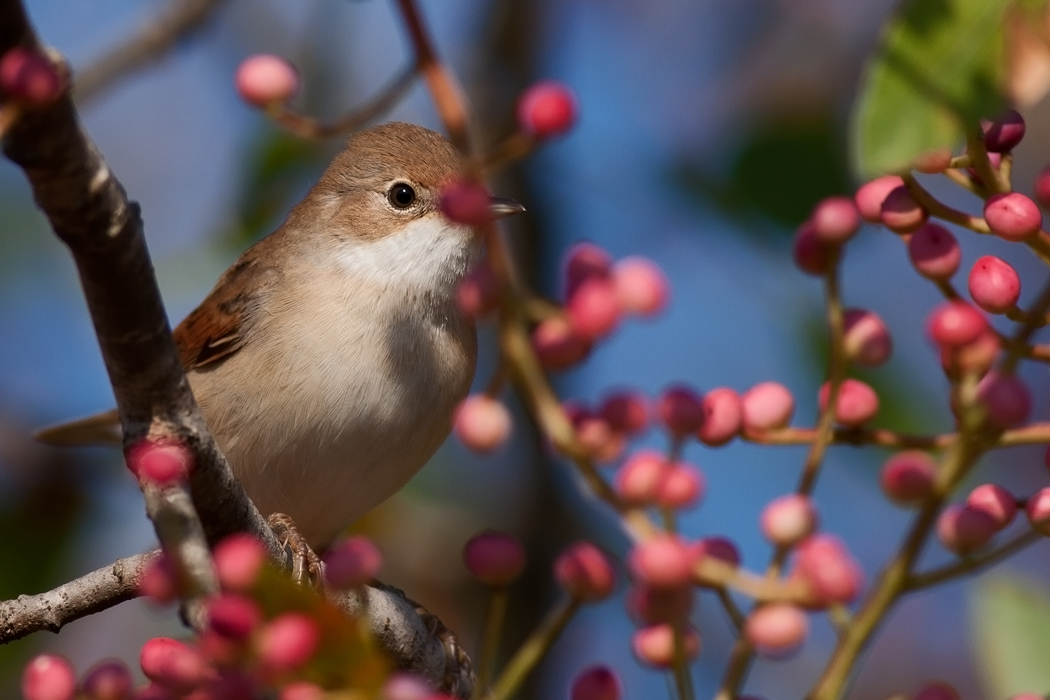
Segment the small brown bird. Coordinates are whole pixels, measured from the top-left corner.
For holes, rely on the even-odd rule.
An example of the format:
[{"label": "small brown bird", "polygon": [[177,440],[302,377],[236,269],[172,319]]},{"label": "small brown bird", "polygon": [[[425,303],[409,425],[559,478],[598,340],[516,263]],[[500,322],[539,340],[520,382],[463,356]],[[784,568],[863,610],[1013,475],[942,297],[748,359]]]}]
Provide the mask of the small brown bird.
[{"label": "small brown bird", "polygon": [[[448,221],[439,209],[440,187],[460,173],[462,158],[444,137],[418,126],[395,122],[355,134],[279,229],[247,250],[220,278],[208,297],[173,331],[182,361],[209,428],[244,488],[263,514],[282,512],[293,518],[306,541],[316,548],[325,545],[349,524],[398,490],[418,471],[450,433],[454,408],[467,394],[476,364],[475,322],[456,307],[456,288],[479,256],[480,244],[471,228]],[[52,444],[120,443],[120,428],[115,410],[43,431],[37,437]],[[514,201],[492,198],[492,214],[498,218],[524,210]]]}]

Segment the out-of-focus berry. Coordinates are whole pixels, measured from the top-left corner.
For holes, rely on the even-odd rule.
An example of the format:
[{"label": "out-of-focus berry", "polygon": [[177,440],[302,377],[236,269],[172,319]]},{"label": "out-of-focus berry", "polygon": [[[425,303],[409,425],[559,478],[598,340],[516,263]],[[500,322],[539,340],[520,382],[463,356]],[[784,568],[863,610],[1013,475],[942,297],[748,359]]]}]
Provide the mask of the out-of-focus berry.
[{"label": "out-of-focus berry", "polygon": [[611,279],[613,260],[610,254],[598,245],[585,241],[573,245],[568,251],[565,262],[566,298],[571,297],[580,284],[589,279],[595,278],[602,279]]},{"label": "out-of-focus berry", "polygon": [[824,199],[818,203],[814,209],[811,217],[814,233],[818,240],[826,244],[842,244],[852,237],[860,227],[860,215],[854,203],[849,197],[833,196]]},{"label": "out-of-focus berry", "polygon": [[57,68],[49,58],[38,50],[20,46],[8,50],[0,59],[0,88],[12,98],[21,102],[34,105],[44,105],[59,99],[65,88],[63,79]]},{"label": "out-of-focus berry", "polygon": [[572,406],[570,402],[566,402],[566,411],[576,431],[576,436],[578,440],[598,463],[607,463],[618,459],[623,450],[625,442],[624,434],[614,430],[606,419],[583,406]]},{"label": "out-of-focus berry", "polygon": [[799,227],[794,238],[793,255],[796,265],[805,273],[816,276],[823,275],[828,269],[834,257],[833,251],[816,236],[815,230],[811,221],[807,221]]},{"label": "out-of-focus berry", "polygon": [[1042,225],[1042,216],[1037,206],[1030,198],[1018,192],[1009,192],[996,195],[988,199],[984,208],[984,217],[993,233],[1006,240],[1017,242],[1026,240],[1038,232]]},{"label": "out-of-focus berry", "polygon": [[703,423],[704,413],[700,396],[688,386],[676,385],[664,391],[657,401],[656,408],[656,413],[670,433],[676,437],[681,438],[696,432]]},{"label": "out-of-focus berry", "polygon": [[987,255],[978,259],[972,268],[968,280],[968,288],[975,304],[986,312],[997,314],[1005,313],[1014,307],[1020,295],[1020,279],[1014,268],[1008,263],[998,257]]},{"label": "out-of-focus berry", "polygon": [[207,671],[205,662],[197,650],[179,641],[170,638],[159,637],[148,640],[143,646],[140,653],[140,666],[146,677],[160,685],[180,693],[187,693],[204,681]]},{"label": "out-of-focus berry", "polygon": [[740,565],[741,561],[739,550],[733,542],[727,538],[718,536],[712,536],[701,539],[689,546],[689,550],[695,564],[701,560],[709,557],[723,562],[731,566],[736,567]]},{"label": "out-of-focus berry", "polygon": [[660,486],[669,467],[663,455],[652,450],[641,450],[630,457],[618,471],[615,478],[614,486],[621,499],[629,505],[646,506],[655,503],[658,497]]},{"label": "out-of-focus berry", "polygon": [[659,588],[670,588],[688,584],[692,578],[692,566],[693,558],[683,541],[675,535],[661,534],[653,537],[635,546],[631,551],[628,558],[628,566],[633,578],[641,584]]},{"label": "out-of-focus berry", "polygon": [[1032,402],[1030,393],[1025,384],[1015,375],[1007,375],[991,372],[982,378],[977,388],[978,398],[985,408],[989,422],[999,428],[1011,428],[1023,424],[1030,414]]},{"label": "out-of-focus berry", "polygon": [[656,502],[660,507],[672,509],[680,509],[696,506],[703,496],[705,487],[704,479],[699,469],[692,465],[679,462],[668,466],[657,489]]},{"label": "out-of-focus berry", "polygon": [[389,677],[383,687],[379,700],[432,700],[434,695],[434,689],[421,678],[410,673],[398,672]]},{"label": "out-of-focus berry", "polygon": [[700,441],[710,446],[718,446],[726,444],[739,434],[743,424],[743,410],[741,397],[734,390],[724,387],[720,387],[711,390],[703,396],[702,405],[703,417],[702,424],[696,434]]},{"label": "out-of-focus berry", "polygon": [[1030,496],[1027,500],[1025,509],[1028,520],[1034,530],[1046,536],[1050,536],[1050,487],[1044,487]]},{"label": "out-of-focus berry", "polygon": [[796,548],[795,572],[807,585],[812,596],[812,603],[818,608],[834,603],[850,603],[858,596],[863,585],[864,578],[860,567],[840,540],[835,536],[824,534],[817,534],[806,539]]},{"label": "out-of-focus berry", "polygon": [[285,686],[281,691],[278,700],[324,700],[325,691],[316,684],[309,681],[296,681]]},{"label": "out-of-focus berry", "polygon": [[258,54],[245,59],[238,68],[235,77],[235,83],[238,93],[247,103],[260,107],[287,102],[299,89],[299,75],[295,68],[284,58],[267,54]]},{"label": "out-of-focus berry", "polygon": [[490,194],[482,184],[461,178],[453,181],[442,188],[439,199],[440,210],[449,221],[467,226],[476,226],[485,224],[493,219]]},{"label": "out-of-focus berry", "polygon": [[223,593],[211,599],[207,605],[208,622],[209,628],[221,637],[237,641],[246,639],[255,629],[263,618],[258,605],[251,598],[235,593]]},{"label": "out-of-focus berry", "polygon": [[566,311],[570,326],[575,334],[586,339],[596,339],[606,336],[615,330],[620,322],[622,313],[616,287],[611,280],[596,277],[585,280],[577,287],[569,298],[566,307]]},{"label": "out-of-focus berry", "polygon": [[620,305],[624,311],[645,316],[650,316],[660,313],[666,307],[670,294],[668,282],[662,270],[650,259],[639,257],[628,257],[617,262],[613,268],[612,276]]},{"label": "out-of-focus berry", "polygon": [[367,537],[358,535],[347,538],[336,543],[325,553],[325,579],[328,584],[338,589],[348,589],[366,585],[376,577],[382,565],[382,555],[372,540]]},{"label": "out-of-focus berry", "polygon": [[956,690],[949,684],[941,681],[934,681],[924,684],[915,694],[912,700],[960,700],[960,696]]},{"label": "out-of-focus berry", "polygon": [[941,542],[946,549],[960,555],[966,554],[978,549],[988,543],[997,530],[995,518],[984,510],[961,504],[953,504],[944,509],[937,521],[937,533]]},{"label": "out-of-focus berry", "polygon": [[130,671],[124,662],[114,659],[98,662],[85,674],[81,689],[88,700],[130,700],[134,690],[134,682]]},{"label": "out-of-focus berry", "polygon": [[991,122],[982,125],[984,133],[985,148],[990,152],[1001,153],[1008,153],[1022,140],[1025,134],[1025,121],[1018,112],[1012,109],[1007,109],[1004,113]]},{"label": "out-of-focus berry", "polygon": [[748,616],[744,629],[744,635],[762,656],[773,658],[784,658],[798,649],[808,635],[808,620],[805,613],[799,608],[793,605],[782,603],[772,603],[758,608]]},{"label": "out-of-focus berry", "polygon": [[526,90],[519,100],[517,108],[517,119],[519,128],[538,139],[544,139],[563,134],[572,128],[576,120],[578,111],[575,95],[568,87],[558,81],[545,81],[533,85]]},{"label": "out-of-focus berry", "polygon": [[794,400],[792,395],[786,387],[776,382],[763,382],[749,389],[742,397],[742,405],[743,423],[745,430],[754,431],[761,431],[782,428],[788,425],[794,410]]},{"label": "out-of-focus berry", "polygon": [[1050,165],[1040,172],[1035,181],[1033,194],[1037,203],[1045,209],[1050,209]]},{"label": "out-of-focus berry", "polygon": [[968,344],[976,340],[988,327],[988,323],[982,314],[970,304],[960,301],[951,301],[940,304],[930,315],[927,326],[928,333],[934,342],[941,346],[957,347]]},{"label": "out-of-focus berry", "polygon": [[677,624],[686,619],[692,607],[693,601],[693,588],[689,584],[672,588],[656,588],[648,586],[636,586],[629,591],[626,603],[630,614],[643,624],[649,625],[663,623]]},{"label": "out-of-focus berry", "polygon": [[995,521],[997,529],[1001,530],[1010,524],[1016,515],[1017,509],[1016,499],[1006,489],[994,484],[983,484],[973,489],[967,498],[966,503],[970,507],[987,512]]},{"label": "out-of-focus berry", "polygon": [[[847,427],[859,427],[873,419],[879,411],[879,399],[875,391],[867,384],[859,380],[847,378],[840,385],[835,408],[835,421]],[[819,391],[819,406],[822,411],[827,409],[830,393],[830,384],[826,382]]]},{"label": "out-of-focus berry", "polygon": [[936,463],[928,453],[916,450],[907,450],[895,454],[886,461],[882,469],[880,479],[883,490],[890,499],[901,504],[913,504],[924,500],[932,490],[936,474]]},{"label": "out-of-focus berry", "polygon": [[774,545],[788,547],[792,546],[811,534],[817,528],[818,516],[814,503],[807,496],[796,494],[789,494],[773,500],[763,509],[760,519],[761,532]]},{"label": "out-of-focus berry", "polygon": [[464,562],[469,572],[482,583],[495,587],[505,587],[518,579],[524,569],[526,557],[524,547],[518,539],[508,534],[491,531],[481,533],[473,537],[466,543],[463,553]]},{"label": "out-of-focus berry", "polygon": [[571,545],[559,555],[554,564],[555,577],[564,590],[573,598],[583,601],[596,601],[606,598],[612,591],[615,581],[613,569],[608,557],[597,547],[589,542],[581,541]]},{"label": "out-of-focus berry", "polygon": [[648,409],[647,402],[644,396],[637,392],[627,391],[621,391],[609,395],[603,401],[599,409],[599,413],[608,423],[613,430],[626,435],[631,436],[641,433],[648,427]]},{"label": "out-of-focus berry", "polygon": [[259,634],[256,641],[258,658],[263,667],[272,672],[282,673],[298,669],[310,661],[318,647],[320,640],[320,632],[316,622],[307,615],[296,612],[282,613],[266,625]]},{"label": "out-of-focus berry", "polygon": [[941,173],[950,166],[952,155],[951,149],[944,147],[926,151],[915,158],[912,164],[913,168],[919,172],[927,174],[932,174]]},{"label": "out-of-focus berry", "polygon": [[239,533],[229,536],[216,545],[213,556],[219,581],[223,588],[236,591],[241,591],[251,588],[255,583],[267,557],[264,545],[256,537],[243,533]]},{"label": "out-of-focus berry", "polygon": [[621,683],[615,671],[606,666],[594,666],[584,670],[573,680],[571,690],[571,700],[621,700]]},{"label": "out-of-focus berry", "polygon": [[74,670],[67,660],[60,656],[49,654],[35,656],[24,668],[21,680],[21,689],[24,700],[73,700],[76,688],[76,678]]},{"label": "out-of-focus berry", "polygon": [[[671,666],[674,660],[674,630],[670,624],[659,624],[637,630],[632,637],[632,649],[639,660],[650,665],[660,668],[665,668]],[[683,647],[684,655],[687,660],[695,658],[700,652],[700,638],[694,629],[688,628],[683,633]]]},{"label": "out-of-focus berry", "polygon": [[914,267],[922,276],[935,281],[946,281],[954,275],[961,263],[961,250],[955,237],[949,230],[939,224],[928,222],[912,234],[908,242],[909,257]]},{"label": "out-of-focus berry", "polygon": [[140,594],[159,604],[165,604],[173,601],[179,597],[179,586],[177,574],[168,557],[162,553],[143,573],[138,582],[138,590]]},{"label": "out-of-focus berry", "polygon": [[848,358],[857,364],[868,367],[878,366],[886,362],[892,353],[893,345],[892,338],[883,320],[876,314],[870,311],[861,309],[847,309],[844,313],[844,349]]},{"label": "out-of-focus berry", "polygon": [[466,398],[456,410],[454,420],[454,430],[458,438],[470,449],[481,452],[491,451],[504,444],[510,436],[512,425],[512,419],[509,411],[500,401],[484,394],[474,394]]},{"label": "out-of-focus berry", "polygon": [[903,179],[895,175],[886,175],[875,179],[861,186],[855,194],[854,201],[862,218],[871,223],[881,223],[881,212],[882,206],[890,192],[904,185]]},{"label": "out-of-focus berry", "polygon": [[471,316],[480,316],[494,311],[498,305],[499,297],[499,286],[490,266],[483,262],[474,267],[468,275],[459,283],[456,294],[457,307],[465,314]]},{"label": "out-of-focus berry", "polygon": [[559,316],[546,319],[535,328],[532,334],[532,345],[541,364],[546,368],[552,370],[562,370],[578,363],[589,354],[592,344],[590,340],[579,335],[574,331],[567,319]]},{"label": "out-of-focus berry", "polygon": [[183,481],[188,477],[194,461],[192,452],[182,444],[169,441],[156,441],[147,439],[139,442],[129,448],[126,459],[129,470],[141,481],[159,486],[166,486]]},{"label": "out-of-focus berry", "polygon": [[928,220],[929,212],[917,202],[906,187],[902,185],[890,191],[882,204],[880,214],[882,223],[891,230],[900,234],[912,233],[919,229]]},{"label": "out-of-focus berry", "polygon": [[948,376],[956,376],[962,372],[973,372],[982,377],[991,367],[1001,349],[1001,344],[996,334],[989,327],[975,340],[962,346],[942,346],[941,351],[941,362]]}]

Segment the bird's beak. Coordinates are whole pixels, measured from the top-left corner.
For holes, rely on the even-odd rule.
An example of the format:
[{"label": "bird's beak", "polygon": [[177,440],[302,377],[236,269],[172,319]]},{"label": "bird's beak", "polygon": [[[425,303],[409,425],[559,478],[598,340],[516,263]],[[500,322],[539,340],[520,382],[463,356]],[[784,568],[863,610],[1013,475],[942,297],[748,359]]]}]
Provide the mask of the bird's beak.
[{"label": "bird's beak", "polygon": [[517,201],[508,198],[490,197],[490,206],[492,214],[495,219],[500,219],[509,216],[521,213],[526,211],[525,207]]}]

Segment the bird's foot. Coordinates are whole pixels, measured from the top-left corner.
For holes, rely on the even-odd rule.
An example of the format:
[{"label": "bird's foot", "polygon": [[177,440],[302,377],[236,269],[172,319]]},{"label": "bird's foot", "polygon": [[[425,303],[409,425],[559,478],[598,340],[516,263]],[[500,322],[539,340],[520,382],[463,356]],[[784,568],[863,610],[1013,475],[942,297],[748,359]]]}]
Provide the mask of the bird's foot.
[{"label": "bird's foot", "polygon": [[292,578],[297,584],[303,586],[308,585],[323,591],[323,564],[321,560],[302,536],[291,517],[282,513],[274,513],[269,516],[267,520],[269,526],[281,541],[282,546],[290,552],[292,559]]}]

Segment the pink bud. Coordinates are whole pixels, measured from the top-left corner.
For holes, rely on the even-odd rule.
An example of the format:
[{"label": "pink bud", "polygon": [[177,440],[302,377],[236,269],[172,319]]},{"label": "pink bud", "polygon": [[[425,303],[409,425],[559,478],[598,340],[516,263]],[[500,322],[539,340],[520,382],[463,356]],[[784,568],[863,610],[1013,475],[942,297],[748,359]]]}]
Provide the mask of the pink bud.
[{"label": "pink bud", "polygon": [[327,551],[324,558],[326,582],[338,589],[348,589],[366,585],[377,576],[382,564],[382,555],[374,543],[367,537],[358,535],[347,538],[338,542]]},{"label": "pink bud", "polygon": [[741,397],[731,388],[720,387],[711,390],[704,396],[701,405],[703,413],[702,425],[696,433],[697,437],[704,443],[710,446],[718,446],[726,444],[739,434],[743,423],[743,410]]},{"label": "pink bud", "polygon": [[656,407],[656,412],[667,429],[675,437],[681,438],[697,431],[703,423],[704,413],[701,403],[701,397],[690,387],[683,385],[676,385],[664,391],[658,400]]},{"label": "pink bud", "polygon": [[696,506],[703,496],[705,487],[703,476],[695,466],[685,463],[675,463],[668,466],[657,489],[656,502],[660,507],[672,509],[680,509]]},{"label": "pink bud", "polygon": [[785,427],[789,422],[794,410],[794,400],[789,390],[781,384],[774,382],[765,382],[757,385],[748,390],[742,397],[743,422],[745,430],[754,431],[772,430]]},{"label": "pink bud", "polygon": [[621,700],[621,683],[616,673],[607,666],[593,666],[580,673],[573,681],[571,691],[571,700]]},{"label": "pink bud", "polygon": [[322,688],[314,683],[307,681],[297,681],[285,686],[281,691],[278,700],[324,700],[325,692]]},{"label": "pink bud", "polygon": [[471,226],[477,226],[490,222],[493,218],[490,194],[482,184],[461,178],[452,181],[442,188],[439,200],[439,207],[446,218],[451,222]]},{"label": "pink bud", "polygon": [[42,654],[33,658],[22,671],[21,688],[24,700],[73,700],[76,688],[76,678],[73,668],[63,657],[51,654]]},{"label": "pink bud", "polygon": [[509,411],[501,402],[484,394],[474,394],[466,398],[456,410],[454,420],[454,431],[462,443],[470,449],[481,452],[491,451],[504,444],[509,437],[512,429],[512,419]]},{"label": "pink bud", "polygon": [[799,269],[808,274],[816,276],[822,275],[828,270],[832,260],[832,251],[816,235],[812,221],[807,221],[801,225],[797,231],[794,239],[793,252],[794,261]]},{"label": "pink bud", "polygon": [[223,588],[236,591],[243,591],[253,587],[267,558],[264,545],[254,536],[242,532],[227,537],[215,546],[213,553],[218,579]]},{"label": "pink bud", "polygon": [[826,244],[843,244],[856,233],[860,225],[860,215],[853,201],[847,197],[833,196],[824,199],[816,205],[811,217],[814,233],[817,239]]},{"label": "pink bud", "polygon": [[993,233],[1006,240],[1016,242],[1026,240],[1038,232],[1042,225],[1042,216],[1036,204],[1028,197],[1018,192],[1010,192],[993,196],[986,203],[984,209],[984,217]]},{"label": "pink bud", "polygon": [[857,191],[854,198],[858,211],[862,218],[871,223],[881,223],[881,209],[883,204],[890,192],[904,184],[901,177],[894,175],[887,175],[875,179],[861,186]]},{"label": "pink bud", "polygon": [[808,620],[804,612],[796,606],[783,603],[774,603],[759,607],[749,616],[745,624],[744,633],[748,640],[762,656],[773,658],[782,658],[788,656],[799,648],[808,634]]},{"label": "pink bud", "polygon": [[944,547],[957,554],[964,555],[977,549],[988,543],[997,530],[995,518],[984,510],[961,504],[952,504],[943,510],[937,522],[937,534]]},{"label": "pink bud", "polygon": [[0,88],[13,99],[33,105],[44,105],[59,99],[65,88],[63,79],[57,68],[48,57],[38,50],[23,46],[9,49],[0,59]]},{"label": "pink bud", "polygon": [[912,167],[919,172],[927,174],[932,174],[941,173],[951,165],[952,153],[949,148],[945,147],[930,150],[923,152],[913,160]]},{"label": "pink bud", "polygon": [[961,301],[949,301],[941,304],[931,313],[927,325],[928,334],[937,345],[955,347],[968,344],[976,340],[988,327],[987,321],[981,313],[971,305]]},{"label": "pink bud", "polygon": [[483,262],[473,268],[469,274],[458,284],[456,295],[457,305],[462,312],[469,316],[481,316],[497,309],[499,298],[499,288],[498,283],[489,265]]},{"label": "pink bud", "polygon": [[599,246],[587,241],[573,245],[568,252],[565,264],[566,298],[571,297],[584,281],[595,278],[600,279],[611,279],[613,260],[609,253]]},{"label": "pink bud", "polygon": [[1009,428],[1018,426],[1026,421],[1031,411],[1031,396],[1025,384],[1015,375],[1007,375],[991,372],[980,381],[977,388],[978,398],[987,411],[988,422],[999,428]]},{"label": "pink bud", "polygon": [[951,278],[957,270],[961,261],[961,250],[955,237],[949,230],[938,224],[930,222],[925,224],[912,235],[908,242],[908,251],[912,264],[922,276],[935,281],[945,281]]},{"label": "pink bud", "polygon": [[1025,132],[1025,122],[1019,113],[1012,109],[1008,109],[991,123],[983,123],[984,141],[987,152],[1008,153],[1023,139]]},{"label": "pink bud", "polygon": [[921,687],[917,693],[913,696],[913,700],[961,700],[958,692],[950,685],[944,682],[938,681],[932,681]]},{"label": "pink bud", "polygon": [[134,690],[134,682],[129,669],[122,661],[112,659],[99,662],[92,666],[85,676],[82,685],[83,692],[87,700],[130,700]]},{"label": "pink bud", "polygon": [[803,540],[796,549],[796,573],[809,587],[813,602],[818,608],[834,603],[850,603],[857,597],[863,585],[863,574],[859,566],[839,539],[831,535],[819,534]]},{"label": "pink bud", "polygon": [[577,105],[575,96],[569,88],[557,81],[544,81],[529,87],[519,100],[517,108],[517,119],[519,127],[539,140],[563,134],[573,127],[577,117]]},{"label": "pink bud", "polygon": [[971,270],[968,281],[968,287],[975,304],[986,312],[997,314],[1005,313],[1015,306],[1020,294],[1020,280],[1014,268],[1008,263],[997,257],[989,255],[978,259]]},{"label": "pink bud", "polygon": [[818,517],[815,507],[807,496],[796,494],[789,494],[771,501],[763,510],[760,520],[762,533],[769,541],[778,546],[791,547],[812,533],[817,527]]},{"label": "pink bud", "polygon": [[1044,208],[1050,208],[1050,165],[1039,172],[1034,184],[1034,196],[1036,201]]},{"label": "pink bud", "polygon": [[299,89],[299,75],[295,68],[282,57],[266,54],[258,54],[245,59],[238,68],[235,77],[235,85],[242,99],[255,106],[262,107],[287,102]]},{"label": "pink bud", "polygon": [[875,313],[860,309],[847,309],[844,313],[844,348],[848,358],[862,366],[871,367],[879,366],[887,361],[892,352],[893,344],[888,330],[881,318]]},{"label": "pink bud", "polygon": [[179,587],[177,575],[168,557],[163,554],[143,572],[137,584],[139,594],[147,597],[157,604],[165,604],[176,600],[179,595]]},{"label": "pink bud", "polygon": [[597,463],[606,463],[614,461],[619,458],[622,453],[625,443],[624,436],[613,429],[611,425],[602,417],[581,406],[572,410],[571,402],[566,402],[565,408],[576,431],[577,439],[594,459]]},{"label": "pink bud", "polygon": [[621,499],[629,505],[644,506],[655,503],[665,474],[669,467],[663,455],[651,450],[643,450],[632,455],[618,471],[615,478],[615,488]]},{"label": "pink bud", "polygon": [[463,555],[465,564],[469,572],[482,583],[495,587],[505,587],[519,578],[524,568],[526,556],[524,547],[518,539],[510,535],[498,532],[491,531],[481,533],[471,538],[465,545]]},{"label": "pink bud", "polygon": [[590,340],[577,334],[566,319],[561,317],[553,317],[544,320],[534,330],[532,336],[532,345],[541,364],[546,368],[553,370],[565,369],[578,363],[588,355],[592,346]]},{"label": "pink bud", "polygon": [[740,566],[741,558],[738,548],[732,541],[724,537],[712,536],[701,539],[689,546],[690,553],[695,564],[705,558],[715,559],[734,567]]},{"label": "pink bud", "polygon": [[176,700],[176,697],[172,691],[164,687],[154,683],[150,683],[136,691],[134,696],[134,700]]},{"label": "pink bud", "polygon": [[145,439],[130,447],[127,452],[126,459],[128,468],[140,481],[161,486],[168,486],[185,480],[192,468],[194,460],[192,452],[181,443]]},{"label": "pink bud", "polygon": [[975,340],[962,346],[943,346],[940,351],[942,367],[949,376],[955,376],[960,372],[969,371],[981,376],[990,369],[1001,349],[999,339],[989,327]]},{"label": "pink bud", "polygon": [[631,551],[628,558],[628,566],[633,578],[644,585],[662,588],[674,587],[684,585],[691,581],[693,556],[680,538],[674,535],[659,534],[635,546]]},{"label": "pink bud", "polygon": [[258,659],[262,665],[272,671],[279,673],[296,670],[304,665],[311,659],[318,647],[320,639],[320,632],[315,621],[303,613],[292,612],[282,614],[272,620],[259,634],[257,640]]},{"label": "pink bud", "polygon": [[170,638],[159,637],[148,640],[143,646],[140,653],[140,665],[146,677],[158,684],[179,693],[187,693],[205,680],[207,671],[204,660],[197,650],[179,641]]},{"label": "pink bud", "polygon": [[570,326],[575,334],[588,340],[601,338],[613,332],[619,325],[621,318],[621,309],[615,286],[609,279],[591,278],[580,283],[567,302],[566,311]]},{"label": "pink bud", "polygon": [[615,576],[609,559],[599,548],[588,542],[580,541],[571,545],[559,555],[554,564],[555,577],[563,589],[572,597],[578,600],[588,602],[604,599],[611,593],[615,582]]},{"label": "pink bud", "polygon": [[982,484],[971,491],[966,501],[966,505],[984,511],[994,518],[997,530],[1001,530],[1010,524],[1016,515],[1017,509],[1016,499],[1006,489],[994,484]]},{"label": "pink bud", "polygon": [[622,391],[610,395],[603,401],[599,409],[599,413],[614,431],[622,433],[629,436],[641,433],[648,427],[648,410],[646,398],[637,392]]},{"label": "pink bud", "polygon": [[690,584],[669,588],[658,588],[647,586],[633,587],[628,593],[626,604],[631,615],[643,624],[650,625],[662,623],[677,624],[686,619],[693,606],[693,590]]},{"label": "pink bud", "polygon": [[913,197],[906,187],[902,185],[891,191],[887,196],[881,207],[881,221],[888,228],[897,233],[904,234],[911,233],[919,229],[927,220],[930,214]]},{"label": "pink bud", "polygon": [[221,637],[237,641],[244,640],[255,630],[262,618],[261,611],[256,603],[248,597],[234,593],[225,593],[212,598],[208,603],[207,608],[209,628]]},{"label": "pink bud", "polygon": [[[632,649],[639,660],[653,666],[663,668],[671,666],[675,658],[674,645],[674,630],[670,624],[659,624],[637,630],[632,637]],[[700,639],[695,630],[688,628],[683,633],[683,645],[684,655],[687,660],[694,658],[700,653]]]},{"label": "pink bud", "polygon": [[422,679],[409,673],[397,672],[390,677],[384,685],[379,700],[434,700],[434,691],[431,686]]},{"label": "pink bud", "polygon": [[1026,515],[1033,529],[1043,535],[1050,536],[1050,487],[1044,487],[1028,498],[1026,504]]},{"label": "pink bud", "polygon": [[[859,380],[847,378],[840,385],[835,408],[835,421],[847,427],[860,427],[874,418],[879,410],[879,400],[875,391],[867,384]],[[826,382],[819,391],[819,405],[822,412],[827,409],[830,393],[830,384]]]},{"label": "pink bud", "polygon": [[626,312],[649,316],[659,313],[666,307],[669,297],[669,284],[662,270],[651,260],[640,257],[629,257],[617,262],[612,271],[613,280],[621,308]]},{"label": "pink bud", "polygon": [[902,504],[911,504],[924,500],[932,490],[936,472],[936,464],[928,453],[916,450],[898,452],[886,461],[881,471],[881,484],[884,491],[891,500]]}]

